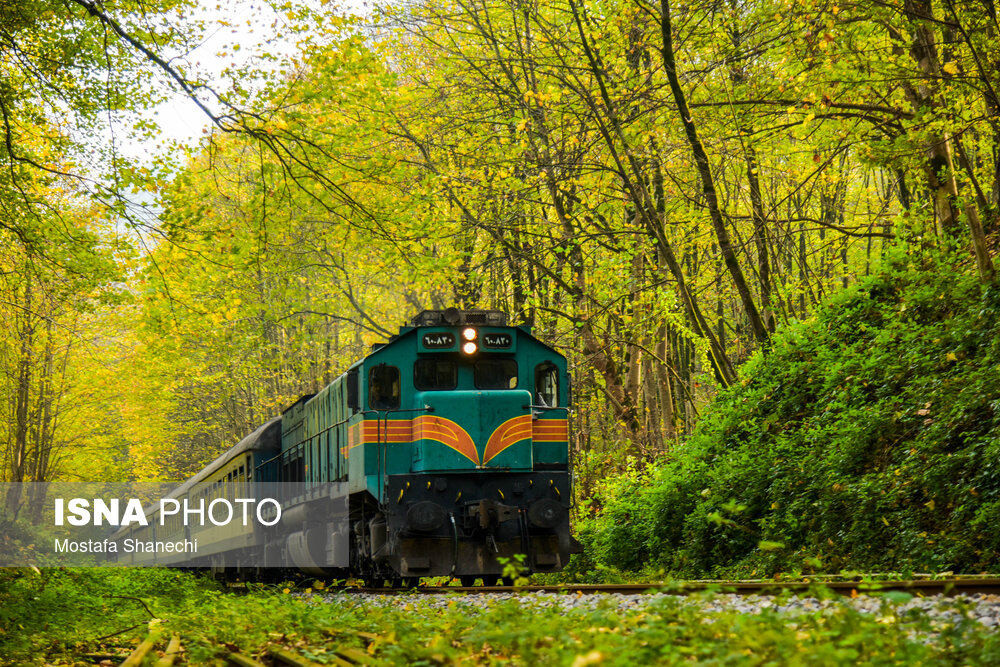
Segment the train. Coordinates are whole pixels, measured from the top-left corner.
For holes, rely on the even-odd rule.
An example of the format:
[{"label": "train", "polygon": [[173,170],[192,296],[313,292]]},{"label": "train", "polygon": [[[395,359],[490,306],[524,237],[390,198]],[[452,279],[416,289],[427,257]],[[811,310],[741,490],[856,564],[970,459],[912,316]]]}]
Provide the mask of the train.
[{"label": "train", "polygon": [[420,578],[450,576],[465,585],[497,583],[515,567],[531,573],[561,571],[579,545],[569,531],[572,493],[569,426],[571,390],[566,357],[534,336],[527,325],[511,326],[503,311],[449,308],[422,311],[387,342],[373,345],[370,352],[317,393],[306,395],[261,426],[184,483],[165,494],[172,505],[230,504],[241,498],[280,497],[280,519],[228,523],[224,526],[185,521],[182,514],[154,508],[148,525],[123,526],[111,538],[119,543],[197,543],[197,553],[117,551],[119,564],[203,566],[222,576],[257,580],[289,568],[319,576],[357,578],[413,586]]}]

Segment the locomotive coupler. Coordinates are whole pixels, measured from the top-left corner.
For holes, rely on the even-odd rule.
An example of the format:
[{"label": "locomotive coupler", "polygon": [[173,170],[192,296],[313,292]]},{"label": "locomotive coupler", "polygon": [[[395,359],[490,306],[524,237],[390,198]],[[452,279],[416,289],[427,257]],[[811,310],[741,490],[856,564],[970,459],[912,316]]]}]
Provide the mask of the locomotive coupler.
[{"label": "locomotive coupler", "polygon": [[506,505],[487,499],[483,499],[476,503],[471,503],[466,507],[467,517],[477,521],[479,530],[491,532],[501,523],[514,519],[518,516],[518,508]]}]

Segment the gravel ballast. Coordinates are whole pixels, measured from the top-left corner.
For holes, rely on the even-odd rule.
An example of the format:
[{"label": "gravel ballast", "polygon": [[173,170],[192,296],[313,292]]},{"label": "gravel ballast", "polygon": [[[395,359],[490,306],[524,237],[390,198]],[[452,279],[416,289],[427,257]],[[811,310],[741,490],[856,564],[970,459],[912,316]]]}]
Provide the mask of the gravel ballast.
[{"label": "gravel ballast", "polygon": [[774,613],[792,616],[840,610],[846,605],[859,612],[885,618],[890,615],[902,620],[910,616],[924,615],[941,623],[955,623],[964,618],[976,620],[986,628],[995,628],[1000,622],[1000,596],[985,594],[915,597],[902,594],[845,596],[822,598],[805,595],[775,596],[765,595],[707,594],[680,596],[662,593],[634,594],[611,593],[605,594],[492,592],[473,594],[398,594],[386,595],[366,593],[336,594],[326,596],[329,601],[352,600],[359,604],[427,610],[461,607],[469,610],[486,609],[504,603],[513,603],[523,607],[526,612],[556,608],[564,612],[614,607],[621,611],[642,611],[644,607],[678,604],[698,607],[707,615],[727,613],[748,614]]}]

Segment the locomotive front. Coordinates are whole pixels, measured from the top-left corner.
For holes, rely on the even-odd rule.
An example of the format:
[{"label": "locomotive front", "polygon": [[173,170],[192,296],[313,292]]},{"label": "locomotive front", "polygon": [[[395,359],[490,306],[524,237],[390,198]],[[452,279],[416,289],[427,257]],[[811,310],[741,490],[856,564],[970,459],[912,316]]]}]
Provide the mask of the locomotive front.
[{"label": "locomotive front", "polygon": [[534,572],[556,571],[566,566],[571,549],[569,514],[571,495],[568,450],[569,385],[565,357],[532,336],[527,328],[509,326],[502,311],[423,310],[399,335],[354,366],[346,377],[347,401],[353,412],[342,452],[352,493],[352,520],[355,535],[351,569],[367,574],[409,578],[447,575],[493,583],[503,573],[502,559],[525,554],[525,567]]}]

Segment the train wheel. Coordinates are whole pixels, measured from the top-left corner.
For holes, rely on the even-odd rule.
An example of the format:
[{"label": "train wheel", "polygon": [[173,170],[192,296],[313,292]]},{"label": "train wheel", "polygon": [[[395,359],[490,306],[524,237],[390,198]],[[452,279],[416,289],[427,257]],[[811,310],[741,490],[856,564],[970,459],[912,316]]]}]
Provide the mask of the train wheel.
[{"label": "train wheel", "polygon": [[476,576],[460,576],[459,579],[462,587],[473,587],[475,584]]}]

